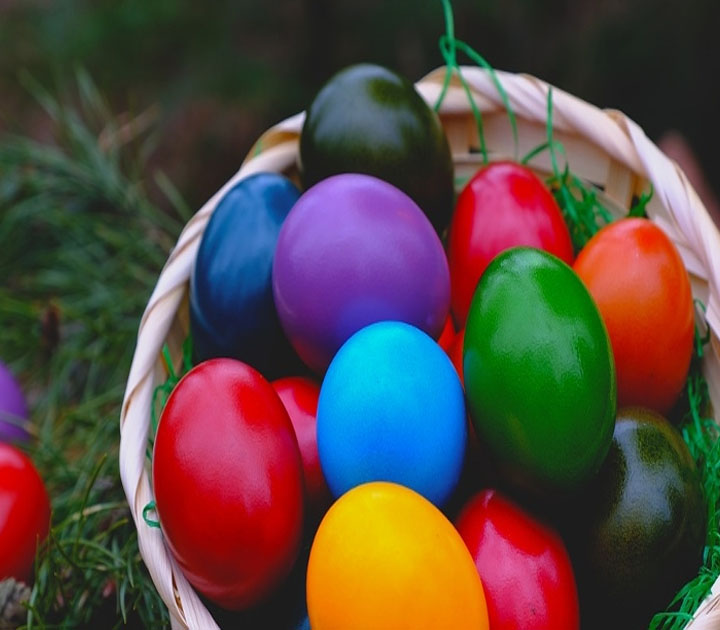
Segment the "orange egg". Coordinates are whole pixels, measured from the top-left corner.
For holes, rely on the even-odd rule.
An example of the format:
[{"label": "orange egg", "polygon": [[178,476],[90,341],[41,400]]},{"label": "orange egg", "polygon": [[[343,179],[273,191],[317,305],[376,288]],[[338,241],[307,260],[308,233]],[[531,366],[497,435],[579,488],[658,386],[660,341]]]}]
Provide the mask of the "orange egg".
[{"label": "orange egg", "polygon": [[389,482],[371,482],[353,488],[338,499],[323,518],[312,545],[307,574],[307,601],[310,626],[315,630],[380,630],[462,629],[488,630],[488,616],[482,585],[471,556],[457,530],[433,504],[409,488]]}]

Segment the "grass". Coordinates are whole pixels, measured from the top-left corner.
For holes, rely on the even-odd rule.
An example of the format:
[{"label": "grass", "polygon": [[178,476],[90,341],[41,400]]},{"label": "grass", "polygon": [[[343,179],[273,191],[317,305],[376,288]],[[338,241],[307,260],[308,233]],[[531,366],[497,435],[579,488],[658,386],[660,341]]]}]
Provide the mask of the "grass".
[{"label": "grass", "polygon": [[[140,559],[135,531],[123,493],[118,470],[119,410],[141,315],[160,270],[189,213],[171,184],[160,174],[153,182],[142,179],[144,158],[151,146],[142,125],[114,117],[86,73],[78,72],[73,106],[63,105],[28,77],[25,82],[52,120],[56,140],[52,146],[17,137],[4,137],[0,145],[0,269],[9,270],[0,289],[1,358],[20,376],[32,409],[36,439],[28,448],[46,483],[53,502],[53,524],[47,547],[41,552],[30,601],[26,628],[168,627],[167,613]],[[168,202],[161,209],[148,200],[149,188],[166,190]]]}]

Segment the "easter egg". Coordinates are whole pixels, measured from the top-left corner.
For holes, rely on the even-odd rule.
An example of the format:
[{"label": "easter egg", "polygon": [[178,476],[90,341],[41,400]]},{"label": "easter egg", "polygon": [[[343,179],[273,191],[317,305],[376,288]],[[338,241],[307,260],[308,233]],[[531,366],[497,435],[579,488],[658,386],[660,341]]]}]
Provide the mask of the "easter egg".
[{"label": "easter egg", "polygon": [[202,236],[190,279],[190,323],[195,363],[217,357],[232,357],[252,365],[269,379],[295,372],[302,365],[284,335],[277,316],[272,293],[271,268],[280,227],[300,193],[296,186],[284,176],[274,173],[258,173],[241,180],[222,197],[209,220]]},{"label": "easter egg", "polygon": [[309,630],[306,599],[306,577],[311,540],[310,536],[304,536],[299,555],[288,577],[256,606],[238,611],[230,611],[206,601],[210,612],[220,629],[243,630]]},{"label": "easter egg", "polygon": [[463,327],[456,335],[452,342],[446,350],[446,351],[457,371],[462,384],[463,382],[463,353],[465,333],[465,329]]},{"label": "easter egg", "polygon": [[389,182],[409,195],[426,214],[440,234],[450,221],[454,196],[452,158],[444,130],[436,113],[423,99],[410,81],[387,68],[373,64],[356,64],[342,70],[328,80],[315,97],[308,108],[300,139],[300,160],[303,181],[306,189],[331,175],[348,172],[369,174]]},{"label": "easter egg", "polygon": [[402,322],[386,321],[370,325],[355,333],[340,349],[328,368],[322,383],[318,406],[317,429],[318,450],[323,471],[333,495],[339,496],[354,486],[370,481],[389,481],[406,485],[439,506],[447,500],[460,478],[467,440],[466,414],[462,387],[455,369],[447,355],[434,340],[418,329]]},{"label": "easter egg", "polygon": [[29,434],[25,427],[28,423],[28,413],[26,400],[23,391],[10,369],[0,361],[0,442],[23,442],[29,440]]},{"label": "easter egg", "polygon": [[689,275],[677,247],[660,227],[646,218],[633,217],[619,220],[606,226],[591,238],[579,254],[573,267],[595,299],[608,330],[616,363],[619,406],[639,406],[653,409],[662,414],[668,414],[681,394],[686,383],[692,355],[695,330],[694,303]]},{"label": "easter egg", "polygon": [[451,222],[448,241],[448,257],[451,276],[451,307],[455,320],[461,328],[465,325],[468,310],[477,283],[487,265],[494,256],[512,246],[531,246],[551,252],[569,264],[573,262],[574,254],[570,234],[559,206],[546,184],[528,167],[513,161],[502,160],[485,165],[479,169],[463,188],[458,196]]},{"label": "easter egg", "polygon": [[308,506],[317,513],[322,512],[329,504],[331,496],[323,475],[318,453],[316,423],[318,402],[320,391],[320,385],[315,381],[306,377],[290,376],[275,380],[271,383],[286,408],[296,434],[303,464],[303,472]]},{"label": "easter egg", "polygon": [[469,552],[457,530],[435,506],[414,491],[400,485],[384,482],[371,482],[354,488],[337,500],[323,518],[312,543],[307,576],[307,602],[310,626],[314,630],[424,630],[450,629],[457,630],[488,630],[488,618],[482,583]]},{"label": "easter egg", "polygon": [[553,528],[495,489],[485,489],[473,495],[465,504],[455,523],[473,558],[484,586],[490,624],[493,630],[580,630],[580,614],[576,582],[570,557],[560,536]]},{"label": "easter egg", "polygon": [[[699,573],[706,541],[707,508],[697,467],[681,434],[666,418],[651,410],[636,407],[620,409],[617,416],[611,448],[598,476],[593,482],[582,502],[575,505],[578,515],[572,533],[578,569],[582,609],[587,611],[587,627],[592,630],[611,627],[626,630],[648,627],[653,614],[665,609],[679,589]],[[622,614],[618,616],[606,604],[613,601]]]},{"label": "easter egg", "polygon": [[304,509],[302,467],[299,449],[290,419],[274,388],[252,367],[233,359],[219,358],[200,363],[187,373],[174,388],[162,412],[155,441],[152,464],[153,483],[157,512],[166,544],[188,581],[202,594],[214,603],[231,610],[247,609],[261,602],[289,575],[300,549]]},{"label": "easter egg", "polygon": [[553,255],[536,248],[516,247],[501,253],[489,264],[479,282],[470,307],[465,333],[463,356],[463,374],[469,409],[478,437],[495,457],[507,481],[535,493],[558,496],[576,492],[597,473],[610,446],[616,409],[616,385],[613,358],[608,335],[597,307],[585,286],[569,266]]},{"label": "easter egg", "polygon": [[449,312],[442,330],[437,340],[438,343],[447,353],[452,345],[456,337],[456,333],[452,317]]},{"label": "easter egg", "polygon": [[449,270],[442,244],[426,217],[409,197],[391,184],[371,176],[359,174],[340,174],[322,181],[305,192],[294,206],[280,230],[272,273],[275,302],[283,328],[300,357],[314,370],[323,372],[338,349],[352,334],[368,324],[384,320],[403,321],[418,327],[436,339],[441,333],[449,310]]},{"label": "easter egg", "polygon": [[44,482],[35,466],[30,458],[13,445],[0,443],[0,581],[10,577],[30,584],[38,545],[44,541],[49,532],[51,513],[50,500]]}]

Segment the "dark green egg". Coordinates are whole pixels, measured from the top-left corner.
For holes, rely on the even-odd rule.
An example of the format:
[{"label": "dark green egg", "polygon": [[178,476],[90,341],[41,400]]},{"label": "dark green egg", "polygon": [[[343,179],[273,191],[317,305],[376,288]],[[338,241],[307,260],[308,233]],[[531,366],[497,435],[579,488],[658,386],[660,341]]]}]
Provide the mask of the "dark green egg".
[{"label": "dark green egg", "polygon": [[439,234],[449,225],[454,199],[453,179],[454,169],[447,139],[437,114],[422,98],[408,79],[384,67],[371,64],[352,65],[333,76],[320,90],[307,110],[300,141],[301,180],[306,188],[331,175],[349,172],[369,174],[389,182],[409,195],[421,207]]},{"label": "dark green egg", "polygon": [[625,628],[637,630],[647,627],[654,614],[665,610],[677,591],[696,575],[701,565],[706,532],[706,506],[696,466],[679,432],[661,415],[639,408],[626,408],[618,412],[611,448],[598,476],[583,500],[582,517],[585,527],[575,532],[583,628]]}]

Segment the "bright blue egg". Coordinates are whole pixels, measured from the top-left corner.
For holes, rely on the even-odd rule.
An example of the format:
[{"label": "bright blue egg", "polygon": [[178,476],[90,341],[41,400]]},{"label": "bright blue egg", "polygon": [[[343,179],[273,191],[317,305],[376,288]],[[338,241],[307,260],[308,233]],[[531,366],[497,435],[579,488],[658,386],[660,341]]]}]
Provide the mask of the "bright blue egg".
[{"label": "bright blue egg", "polygon": [[317,437],[320,462],[329,487],[336,498],[356,485],[371,481],[391,481],[412,488],[440,507],[448,499],[458,482],[463,464],[467,437],[466,418],[463,390],[456,371],[447,355],[431,337],[412,325],[395,321],[382,321],[363,328],[348,339],[333,358],[322,382],[317,413]]}]

